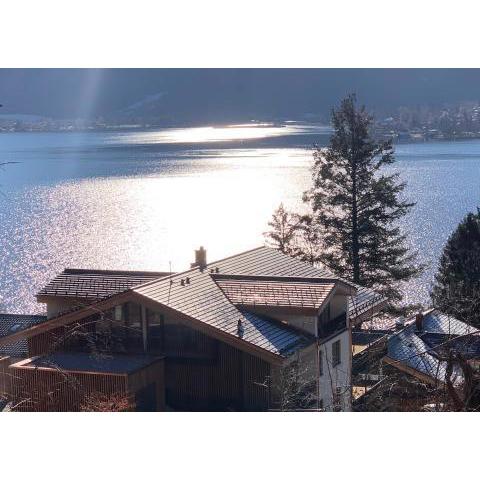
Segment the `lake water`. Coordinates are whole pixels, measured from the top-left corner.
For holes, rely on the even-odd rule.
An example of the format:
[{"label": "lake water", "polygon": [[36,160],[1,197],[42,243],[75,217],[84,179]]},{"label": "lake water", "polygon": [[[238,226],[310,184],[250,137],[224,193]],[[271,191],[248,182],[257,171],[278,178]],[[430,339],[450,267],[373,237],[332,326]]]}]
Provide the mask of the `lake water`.
[{"label": "lake water", "polygon": [[[283,201],[288,208],[300,210],[302,193],[309,185],[313,142],[323,145],[328,142],[328,130],[323,127],[290,125],[282,126],[238,126],[227,128],[193,128],[152,131],[69,133],[13,133],[0,135],[0,162],[19,162],[4,167],[0,172],[0,302],[6,312],[35,313],[43,308],[35,302],[34,294],[51,278],[66,267],[179,271],[188,267],[193,258],[193,250],[201,245],[207,247],[209,261],[264,244],[263,233],[274,209]],[[408,184],[406,196],[418,203],[403,224],[411,244],[430,266],[422,277],[405,288],[407,301],[426,301],[440,252],[448,236],[465,214],[480,205],[480,141],[472,141],[402,144],[396,146],[397,162],[394,168]]]}]

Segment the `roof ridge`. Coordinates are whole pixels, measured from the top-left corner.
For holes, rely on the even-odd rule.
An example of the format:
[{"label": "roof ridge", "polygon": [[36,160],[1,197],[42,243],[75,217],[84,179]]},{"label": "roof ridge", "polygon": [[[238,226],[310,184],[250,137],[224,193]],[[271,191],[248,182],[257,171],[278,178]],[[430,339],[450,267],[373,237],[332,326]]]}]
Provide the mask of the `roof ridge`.
[{"label": "roof ridge", "polygon": [[[169,278],[177,278],[178,276],[197,271],[200,268],[197,266],[181,272],[174,273],[173,272],[171,276],[158,278],[141,284],[134,287],[130,290],[134,291],[138,288],[142,288],[148,286],[167,280]],[[240,253],[211,262],[206,264],[206,268],[217,263],[233,258],[264,248],[269,248],[265,246],[260,246]]]},{"label": "roof ridge", "polygon": [[116,275],[134,276],[137,275],[152,275],[167,276],[171,275],[170,272],[160,271],[153,271],[131,270],[119,270],[97,269],[86,269],[68,268],[63,270],[62,274],[93,274]]},{"label": "roof ridge", "polygon": [[321,282],[330,283],[340,282],[343,280],[329,277],[306,277],[300,276],[278,275],[252,275],[217,273],[210,273],[210,276],[217,280],[228,279],[239,280],[243,279],[248,280],[253,280],[276,281],[280,282],[284,280],[287,281],[311,283],[323,283]]}]

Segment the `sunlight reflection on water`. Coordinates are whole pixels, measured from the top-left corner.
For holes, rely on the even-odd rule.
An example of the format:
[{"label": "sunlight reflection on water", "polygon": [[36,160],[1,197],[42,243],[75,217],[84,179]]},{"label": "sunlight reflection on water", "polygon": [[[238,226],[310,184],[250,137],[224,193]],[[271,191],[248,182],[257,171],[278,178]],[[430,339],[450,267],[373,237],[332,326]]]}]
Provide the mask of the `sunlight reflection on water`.
[{"label": "sunlight reflection on water", "polygon": [[[205,245],[210,261],[261,245],[272,212],[282,200],[288,208],[302,209],[301,195],[310,183],[311,152],[306,148],[244,146],[240,141],[229,146],[214,146],[204,137],[205,145],[198,144],[173,151],[165,150],[163,145],[147,150],[140,148],[154,132],[128,132],[115,134],[92,133],[81,136],[65,134],[7,134],[0,137],[0,152],[6,160],[19,159],[22,163],[1,172],[4,197],[0,203],[0,251],[2,255],[0,266],[0,300],[10,312],[35,312],[42,309],[32,295],[55,274],[68,267],[156,270],[168,270],[171,261],[173,271],[188,268],[195,247]],[[431,262],[430,268],[422,278],[410,285],[406,291],[408,301],[425,300],[439,253],[448,235],[465,213],[478,205],[480,196],[480,141],[409,145],[397,145],[397,169],[408,184],[407,197],[419,202],[403,225],[413,246],[419,250],[422,260]],[[317,136],[303,138],[301,143],[309,147]],[[183,142],[193,132],[184,132]]]},{"label": "sunlight reflection on water", "polygon": [[[330,128],[322,126],[310,126],[290,124],[288,125],[277,125],[261,123],[253,124],[183,128],[170,128],[159,131],[139,132],[129,132],[122,134],[122,141],[127,144],[155,144],[200,143],[223,142],[280,137],[280,136],[303,135],[306,131],[319,134],[328,132]],[[113,138],[114,143],[118,141],[118,135]]]}]

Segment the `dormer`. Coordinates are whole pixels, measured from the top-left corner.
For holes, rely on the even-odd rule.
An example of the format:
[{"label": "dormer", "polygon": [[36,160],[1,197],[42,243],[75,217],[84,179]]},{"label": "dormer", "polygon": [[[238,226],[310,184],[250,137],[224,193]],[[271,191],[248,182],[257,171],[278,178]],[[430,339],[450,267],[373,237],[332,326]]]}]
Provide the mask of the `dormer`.
[{"label": "dormer", "polygon": [[345,282],[329,278],[263,276],[232,275],[210,274],[229,300],[238,307],[256,314],[263,315],[315,336],[326,337],[334,329],[335,322],[342,322],[347,327],[348,305],[348,296],[355,294],[355,289]]}]

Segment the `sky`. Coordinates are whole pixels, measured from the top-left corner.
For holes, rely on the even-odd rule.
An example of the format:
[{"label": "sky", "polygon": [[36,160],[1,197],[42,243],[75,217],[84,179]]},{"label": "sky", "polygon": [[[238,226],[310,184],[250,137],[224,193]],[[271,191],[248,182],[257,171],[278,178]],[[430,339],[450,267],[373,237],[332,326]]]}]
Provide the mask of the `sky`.
[{"label": "sky", "polygon": [[233,121],[307,118],[311,115],[326,117],[330,109],[346,94],[355,92],[361,102],[375,112],[388,113],[400,106],[431,105],[435,106],[462,101],[480,100],[480,69],[0,69],[0,102],[3,106],[1,114],[23,114],[62,118],[157,119],[175,123],[190,122],[196,123]]}]

